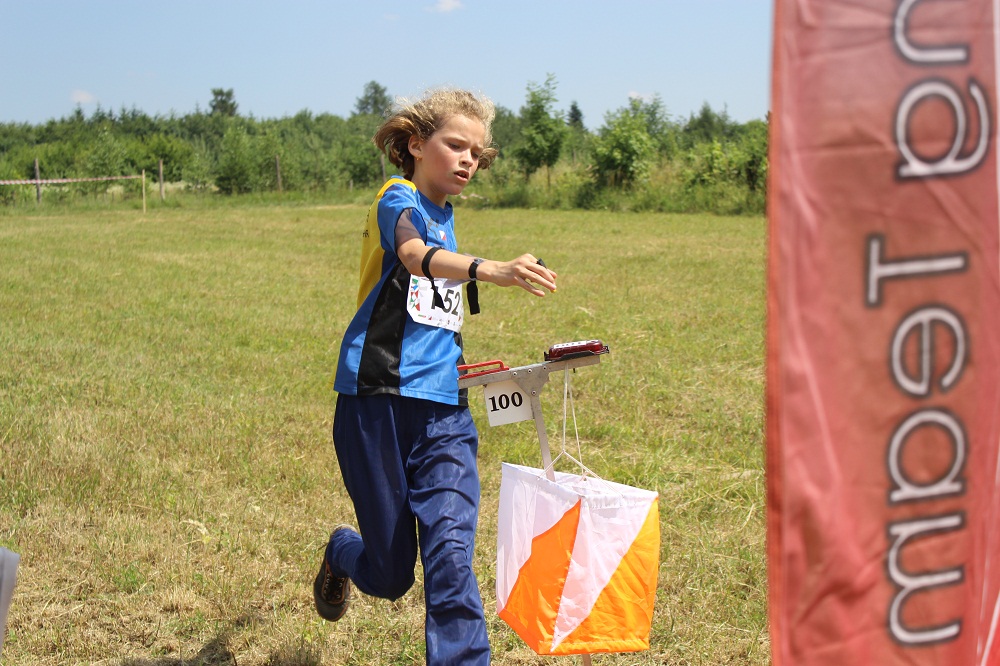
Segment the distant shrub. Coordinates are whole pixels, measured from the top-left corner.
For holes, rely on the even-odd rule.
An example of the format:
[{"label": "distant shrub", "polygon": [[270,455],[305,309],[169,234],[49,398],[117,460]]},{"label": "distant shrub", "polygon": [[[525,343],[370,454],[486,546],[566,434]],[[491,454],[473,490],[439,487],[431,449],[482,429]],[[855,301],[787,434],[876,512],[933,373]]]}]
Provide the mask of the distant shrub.
[{"label": "distant shrub", "polygon": [[654,148],[653,142],[647,130],[647,121],[638,104],[634,104],[629,108],[607,115],[605,126],[600,129],[592,144],[593,170],[597,184],[606,187],[630,187],[648,175]]},{"label": "distant shrub", "polygon": [[232,123],[223,136],[219,161],[215,177],[215,185],[222,194],[234,194],[249,193],[255,189],[255,176],[256,168],[250,138],[243,127],[237,123]]}]

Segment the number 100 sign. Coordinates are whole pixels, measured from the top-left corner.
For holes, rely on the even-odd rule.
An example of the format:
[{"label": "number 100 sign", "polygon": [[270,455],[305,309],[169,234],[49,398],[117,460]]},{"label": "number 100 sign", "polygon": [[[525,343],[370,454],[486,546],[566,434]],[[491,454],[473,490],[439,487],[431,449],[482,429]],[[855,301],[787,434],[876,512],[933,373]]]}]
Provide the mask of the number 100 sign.
[{"label": "number 100 sign", "polygon": [[529,399],[515,381],[509,380],[485,385],[484,392],[489,426],[498,426],[532,419],[533,416]]}]

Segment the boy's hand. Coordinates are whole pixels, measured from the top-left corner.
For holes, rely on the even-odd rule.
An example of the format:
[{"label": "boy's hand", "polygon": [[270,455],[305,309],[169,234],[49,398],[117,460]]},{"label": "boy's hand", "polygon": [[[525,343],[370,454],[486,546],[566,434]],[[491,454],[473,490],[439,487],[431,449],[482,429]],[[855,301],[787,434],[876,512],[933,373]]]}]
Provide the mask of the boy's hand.
[{"label": "boy's hand", "polygon": [[549,269],[531,254],[525,254],[507,263],[487,260],[479,267],[477,275],[483,280],[502,286],[518,286],[535,295],[540,297],[545,295],[543,288],[552,292],[556,291],[556,283],[557,273]]}]

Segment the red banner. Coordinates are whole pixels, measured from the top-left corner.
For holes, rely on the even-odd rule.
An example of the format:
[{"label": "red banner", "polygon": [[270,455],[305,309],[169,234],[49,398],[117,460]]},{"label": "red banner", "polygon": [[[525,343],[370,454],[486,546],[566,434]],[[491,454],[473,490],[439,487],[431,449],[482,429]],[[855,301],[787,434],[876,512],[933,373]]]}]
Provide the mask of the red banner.
[{"label": "red banner", "polygon": [[1000,246],[998,242],[997,131],[997,15],[999,0],[776,0],[770,154],[767,401],[768,543],[772,653],[775,666],[1000,665],[1000,515],[997,454],[1000,441]]}]

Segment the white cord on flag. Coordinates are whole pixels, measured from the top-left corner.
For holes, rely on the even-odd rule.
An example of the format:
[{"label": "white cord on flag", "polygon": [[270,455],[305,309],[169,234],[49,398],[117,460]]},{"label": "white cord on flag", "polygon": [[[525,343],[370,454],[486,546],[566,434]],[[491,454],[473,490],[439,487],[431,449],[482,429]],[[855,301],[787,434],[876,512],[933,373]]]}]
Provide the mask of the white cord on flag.
[{"label": "white cord on flag", "polygon": [[[610,491],[620,496],[624,496],[622,492],[600,476],[588,468],[582,461],[582,449],[578,429],[568,369],[565,369],[564,376],[563,425],[561,450],[542,471],[542,476],[554,469],[555,464],[563,457],[567,458],[578,466],[582,472],[581,479],[591,478],[602,483]],[[571,454],[566,450],[566,433],[569,414],[572,415],[579,459]]]},{"label": "white cord on flag", "polygon": [[562,439],[562,451],[566,450],[567,407],[567,403],[571,411],[574,427],[574,432],[576,441],[579,460],[582,460],[582,450],[580,441],[571,385],[569,368],[564,370],[563,422]]}]

